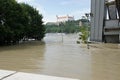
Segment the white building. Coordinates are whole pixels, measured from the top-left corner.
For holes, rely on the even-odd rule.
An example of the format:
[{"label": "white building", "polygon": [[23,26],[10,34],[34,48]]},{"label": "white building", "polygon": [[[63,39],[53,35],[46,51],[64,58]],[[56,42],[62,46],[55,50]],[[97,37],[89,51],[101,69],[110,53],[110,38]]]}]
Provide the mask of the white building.
[{"label": "white building", "polygon": [[60,22],[73,21],[74,20],[74,16],[71,16],[68,15],[64,16],[56,16],[58,24]]}]

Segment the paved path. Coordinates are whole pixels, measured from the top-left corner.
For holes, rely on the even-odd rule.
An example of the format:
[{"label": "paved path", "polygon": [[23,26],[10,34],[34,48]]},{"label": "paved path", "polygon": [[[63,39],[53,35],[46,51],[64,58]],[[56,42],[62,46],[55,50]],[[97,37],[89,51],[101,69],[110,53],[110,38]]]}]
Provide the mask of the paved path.
[{"label": "paved path", "polygon": [[42,75],[34,74],[19,72],[14,71],[0,70],[0,80],[78,80],[80,79],[75,79],[65,78],[52,76]]}]

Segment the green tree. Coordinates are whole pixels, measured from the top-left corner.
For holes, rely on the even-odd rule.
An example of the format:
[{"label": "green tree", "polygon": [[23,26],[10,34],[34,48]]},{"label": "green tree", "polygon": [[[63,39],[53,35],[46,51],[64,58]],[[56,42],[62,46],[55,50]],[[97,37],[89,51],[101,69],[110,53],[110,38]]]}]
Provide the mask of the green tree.
[{"label": "green tree", "polygon": [[67,33],[72,33],[79,32],[80,28],[77,22],[75,21],[69,21],[65,22],[65,23],[63,27],[64,27],[64,32]]},{"label": "green tree", "polygon": [[84,43],[88,42],[87,41],[88,35],[88,30],[87,32],[88,26],[83,26],[81,27],[80,28],[80,32],[82,33],[81,38]]},{"label": "green tree", "polygon": [[38,40],[41,40],[44,36],[45,32],[45,28],[43,24],[42,19],[43,18],[41,14],[39,14],[39,12],[34,8],[27,4],[22,3],[21,5],[24,10],[25,14],[26,15],[28,19],[27,26],[25,28],[25,33],[26,31],[25,36],[28,38],[34,38]]},{"label": "green tree", "polygon": [[76,21],[68,21],[66,22],[62,22],[58,24],[60,25],[53,25],[55,24],[51,25],[46,25],[46,29],[47,31],[45,32],[53,32],[51,33],[58,32],[69,33],[73,33],[81,31],[80,30],[80,28],[78,24],[80,23]]},{"label": "green tree", "polygon": [[15,1],[17,0],[0,0],[0,44],[16,43],[17,42],[24,38],[24,37],[29,38],[31,37],[37,39],[37,40],[41,40],[44,36],[45,32],[44,32],[45,30],[42,20],[43,17],[42,16],[36,9],[27,4],[20,4]]}]

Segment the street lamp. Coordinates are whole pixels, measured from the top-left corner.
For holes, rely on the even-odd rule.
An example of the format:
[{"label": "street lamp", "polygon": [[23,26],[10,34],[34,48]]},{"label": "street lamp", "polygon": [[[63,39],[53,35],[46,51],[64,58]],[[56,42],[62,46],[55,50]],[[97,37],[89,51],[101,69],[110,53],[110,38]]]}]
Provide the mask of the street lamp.
[{"label": "street lamp", "polygon": [[89,13],[85,13],[85,15],[87,18],[87,33],[88,31],[87,36],[87,41],[86,39],[87,43],[87,49],[89,49],[89,41],[88,43],[89,35],[89,28],[88,30],[89,22],[89,16],[90,14]]}]

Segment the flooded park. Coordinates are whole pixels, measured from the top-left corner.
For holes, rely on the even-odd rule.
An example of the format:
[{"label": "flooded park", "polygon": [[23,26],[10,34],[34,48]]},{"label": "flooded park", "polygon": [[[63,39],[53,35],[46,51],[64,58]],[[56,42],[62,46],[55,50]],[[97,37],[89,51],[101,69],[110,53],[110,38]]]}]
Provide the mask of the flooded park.
[{"label": "flooded park", "polygon": [[120,80],[120,45],[118,44],[103,44],[105,43],[90,44],[90,49],[87,49],[87,48],[86,44],[78,44],[76,43],[78,36],[77,34],[59,34],[61,33],[54,34],[50,33],[52,34],[46,34],[46,35],[42,42],[38,41],[31,41],[25,42],[15,45],[10,46],[6,46],[0,47],[0,69],[7,70],[12,70],[16,71],[32,73],[39,74],[48,75],[52,76],[65,77],[74,78],[82,80]]}]

